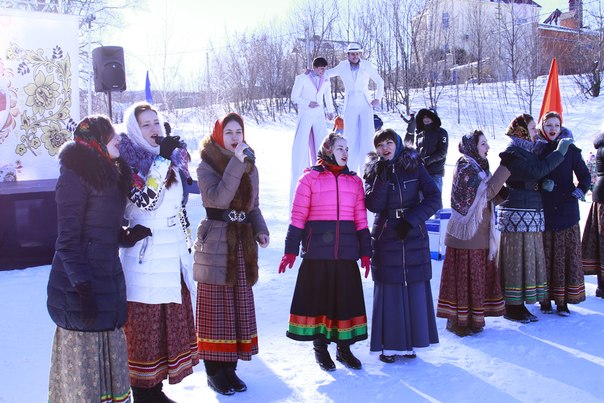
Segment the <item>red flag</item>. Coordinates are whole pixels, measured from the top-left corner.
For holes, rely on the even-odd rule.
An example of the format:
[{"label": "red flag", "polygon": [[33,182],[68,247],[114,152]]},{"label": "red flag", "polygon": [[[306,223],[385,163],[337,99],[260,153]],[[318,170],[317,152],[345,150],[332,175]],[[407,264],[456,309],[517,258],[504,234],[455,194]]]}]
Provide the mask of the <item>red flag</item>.
[{"label": "red flag", "polygon": [[547,83],[539,116],[539,123],[543,115],[548,112],[555,111],[562,117],[563,110],[558,79],[558,68],[556,58],[553,58],[550,69]]}]

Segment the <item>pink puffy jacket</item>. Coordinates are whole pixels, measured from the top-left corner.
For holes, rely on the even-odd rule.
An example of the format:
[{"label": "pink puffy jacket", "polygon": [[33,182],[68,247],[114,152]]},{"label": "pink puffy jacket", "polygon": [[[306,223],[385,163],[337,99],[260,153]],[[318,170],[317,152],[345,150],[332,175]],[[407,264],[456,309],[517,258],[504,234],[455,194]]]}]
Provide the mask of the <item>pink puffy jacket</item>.
[{"label": "pink puffy jacket", "polygon": [[297,253],[301,241],[303,246],[302,257],[318,259],[345,259],[356,260],[361,256],[370,256],[371,250],[365,205],[364,191],[361,179],[355,174],[351,174],[347,169],[337,176],[321,166],[314,166],[307,170],[299,181],[295,193],[291,214],[291,223],[286,240],[286,253]]}]

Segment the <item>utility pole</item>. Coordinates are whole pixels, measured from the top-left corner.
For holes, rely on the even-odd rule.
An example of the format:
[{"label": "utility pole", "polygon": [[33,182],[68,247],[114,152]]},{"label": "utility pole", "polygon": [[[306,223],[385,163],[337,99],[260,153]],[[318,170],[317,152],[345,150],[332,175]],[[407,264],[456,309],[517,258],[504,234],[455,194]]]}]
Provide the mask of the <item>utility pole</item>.
[{"label": "utility pole", "polygon": [[92,87],[94,79],[93,77],[92,58],[92,51],[91,47],[92,43],[91,36],[91,24],[96,18],[94,14],[89,14],[84,18],[83,22],[88,24],[88,75],[89,79],[87,91],[88,93],[88,109],[87,113],[89,117],[92,113]]}]

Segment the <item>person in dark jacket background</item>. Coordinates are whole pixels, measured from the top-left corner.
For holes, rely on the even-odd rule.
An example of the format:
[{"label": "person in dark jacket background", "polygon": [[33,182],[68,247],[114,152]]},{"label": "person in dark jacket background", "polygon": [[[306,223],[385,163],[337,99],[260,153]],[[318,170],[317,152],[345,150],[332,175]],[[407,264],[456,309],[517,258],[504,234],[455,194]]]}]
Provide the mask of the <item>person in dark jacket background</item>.
[{"label": "person in dark jacket background", "polygon": [[120,246],[132,246],[136,241],[150,234],[147,228],[137,227],[125,232],[121,225],[132,178],[130,169],[123,159],[119,158],[119,140],[108,118],[103,116],[91,116],[83,119],[76,127],[73,142],[66,143],[59,155],[61,168],[56,187],[58,230],[55,253],[49,278],[47,307],[51,318],[57,326],[53,342],[49,386],[49,402],[126,402],[130,395],[130,387],[126,343],[123,327],[127,318],[126,285],[118,254]]},{"label": "person in dark jacket background", "polygon": [[[581,241],[579,223],[579,199],[583,199],[590,186],[591,176],[581,154],[581,150],[571,144],[562,162],[544,178],[552,180],[554,185],[552,192],[541,191],[545,222],[544,245],[547,273],[548,295],[547,299],[541,303],[541,312],[546,313],[552,313],[551,300],[556,303],[558,315],[566,316],[570,314],[567,303],[576,304],[585,300],[585,288],[583,271],[581,263]],[[549,112],[543,115],[540,125],[541,140],[536,144],[536,152],[542,159],[554,152],[560,140],[572,134],[567,130],[563,132],[561,124],[562,120],[561,116],[555,112]],[[578,180],[578,186],[574,184],[575,175]]]},{"label": "person in dark jacket background", "polygon": [[448,134],[446,130],[441,127],[441,121],[436,112],[429,109],[421,109],[417,114],[416,119],[417,135],[416,142],[419,155],[425,166],[428,172],[432,177],[441,193],[442,191],[442,181],[444,174],[444,170],[448,148]]},{"label": "person in dark jacket background", "polygon": [[376,133],[373,140],[377,152],[369,152],[365,169],[365,202],[368,210],[376,213],[371,234],[373,251],[372,272],[374,283],[373,312],[370,351],[380,352],[380,360],[387,363],[395,362],[396,355],[415,357],[414,347],[424,347],[439,342],[430,283],[432,273],[428,234],[424,222],[436,212],[440,205],[441,195],[434,181],[428,173],[415,149],[404,146],[401,137],[390,128]]},{"label": "person in dark jacket background", "polygon": [[583,269],[585,274],[596,274],[598,286],[595,293],[596,297],[604,298],[604,130],[595,137],[593,144],[596,150],[595,159],[597,177],[592,192],[592,202],[583,233],[582,244],[582,259]]},{"label": "person in dark jacket background", "polygon": [[540,160],[534,152],[535,142],[537,134],[536,123],[531,115],[523,114],[516,117],[510,124],[505,134],[510,137],[510,143],[500,155],[501,163],[509,169],[511,175],[506,182],[509,192],[505,200],[499,206],[497,220],[498,229],[502,232],[498,255],[498,264],[506,307],[505,319],[525,323],[534,322],[539,319],[529,311],[524,304],[544,301],[547,297],[547,276],[543,243],[544,220],[542,199],[539,190],[541,188],[551,191],[553,186],[550,179],[542,182],[543,178],[562,162],[572,140],[564,139],[559,142],[555,151],[548,155],[544,160]]},{"label": "person in dark jacket background", "polygon": [[408,120],[401,112],[400,116],[407,125],[404,141],[405,146],[414,147],[415,145],[416,123],[415,111],[409,111],[409,116]]}]

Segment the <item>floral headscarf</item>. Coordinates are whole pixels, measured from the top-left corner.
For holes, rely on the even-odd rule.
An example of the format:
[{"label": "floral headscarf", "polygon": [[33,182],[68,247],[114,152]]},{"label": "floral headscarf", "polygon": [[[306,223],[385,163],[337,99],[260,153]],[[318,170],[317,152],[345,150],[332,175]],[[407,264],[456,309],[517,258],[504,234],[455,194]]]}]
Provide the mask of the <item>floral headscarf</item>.
[{"label": "floral headscarf", "polygon": [[522,114],[513,119],[508,127],[505,133],[508,136],[514,138],[519,138],[524,140],[533,141],[528,130],[528,124],[534,120],[532,116],[528,114]]},{"label": "floral headscarf", "polygon": [[342,171],[346,166],[339,166],[335,158],[333,153],[336,140],[341,139],[346,139],[341,134],[337,133],[331,133],[327,136],[326,136],[322,142],[321,148],[318,150],[317,157],[317,163],[323,166],[334,173],[338,173]]},{"label": "floral headscarf", "polygon": [[74,133],[74,139],[76,143],[81,144],[93,150],[106,159],[111,161],[111,158],[107,149],[106,145],[114,134],[114,129],[108,117],[97,115],[93,115],[95,116],[86,117],[79,122],[76,127]]}]

